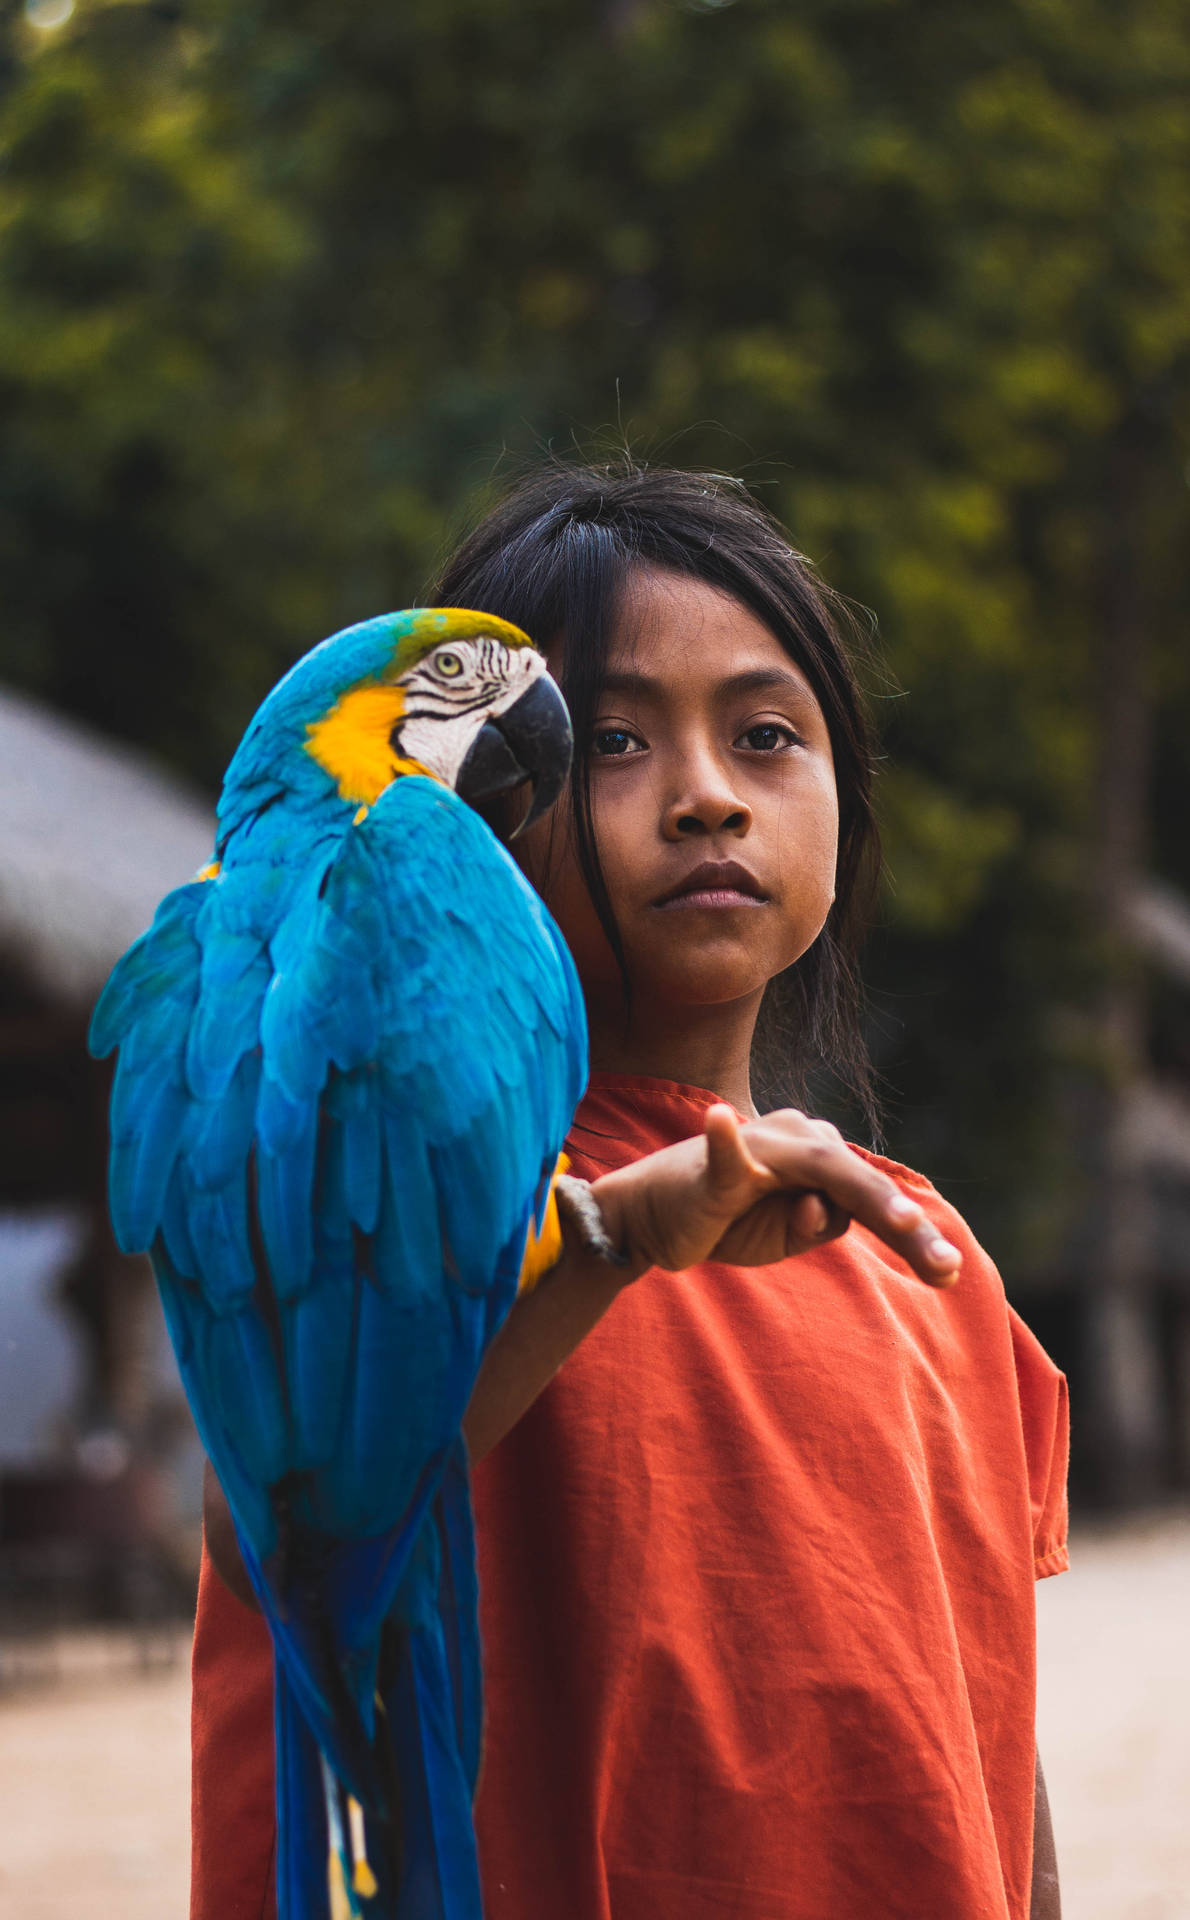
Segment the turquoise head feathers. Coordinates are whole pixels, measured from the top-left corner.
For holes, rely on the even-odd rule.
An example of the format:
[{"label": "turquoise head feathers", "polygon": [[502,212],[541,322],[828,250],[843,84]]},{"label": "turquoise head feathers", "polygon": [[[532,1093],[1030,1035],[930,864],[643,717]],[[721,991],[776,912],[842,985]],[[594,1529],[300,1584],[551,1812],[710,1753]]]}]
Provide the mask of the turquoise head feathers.
[{"label": "turquoise head feathers", "polygon": [[239,826],[273,801],[290,796],[304,805],[354,813],[373,804],[394,779],[411,773],[434,778],[472,802],[529,781],[534,792],[526,824],[550,807],[564,786],[572,750],[569,715],[542,657],[519,627],[478,611],[432,607],[383,615],[344,629],[305,654],[265,698],[230,763],[220,804],[219,857]]}]

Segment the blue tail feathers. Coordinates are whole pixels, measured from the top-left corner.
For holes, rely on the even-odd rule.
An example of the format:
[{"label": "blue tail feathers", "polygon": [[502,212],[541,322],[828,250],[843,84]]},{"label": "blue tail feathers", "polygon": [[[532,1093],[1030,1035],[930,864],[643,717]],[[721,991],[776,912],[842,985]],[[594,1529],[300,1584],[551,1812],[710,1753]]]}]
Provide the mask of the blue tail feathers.
[{"label": "blue tail feathers", "polygon": [[[479,1759],[481,1682],[472,1524],[465,1454],[461,1439],[454,1449],[379,1637],[371,1776],[379,1784],[362,1819],[367,1867],[378,1889],[370,1899],[351,1891],[353,1872],[345,1783],[337,1782],[336,1815],[344,1836],[343,1882],[350,1908],[365,1920],[483,1920],[472,1808]],[[320,1751],[282,1658],[276,1666],[278,1842],[277,1885],[279,1920],[331,1920],[328,1870],[330,1827]]]}]

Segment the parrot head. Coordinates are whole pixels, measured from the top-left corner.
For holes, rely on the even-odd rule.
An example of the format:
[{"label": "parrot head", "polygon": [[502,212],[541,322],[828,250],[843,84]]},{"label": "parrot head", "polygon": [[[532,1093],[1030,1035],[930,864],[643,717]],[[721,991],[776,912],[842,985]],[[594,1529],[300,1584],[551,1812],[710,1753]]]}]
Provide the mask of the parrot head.
[{"label": "parrot head", "polygon": [[570,720],[562,695],[528,636],[513,625],[477,611],[433,607],[380,616],[336,634],[299,660],[263,703],[229,767],[220,812],[230,826],[238,810],[233,796],[266,784],[308,790],[312,780],[353,808],[372,805],[393,780],[406,773],[439,779],[472,804],[530,782],[532,801],[518,833],[549,809],[564,788],[573,749]]},{"label": "parrot head", "polygon": [[551,807],[563,789],[570,766],[573,746],[569,712],[544,660],[520,628],[486,615],[459,609],[436,609],[398,649],[403,711],[394,733],[402,752],[474,803],[531,781],[533,798],[518,833]]}]

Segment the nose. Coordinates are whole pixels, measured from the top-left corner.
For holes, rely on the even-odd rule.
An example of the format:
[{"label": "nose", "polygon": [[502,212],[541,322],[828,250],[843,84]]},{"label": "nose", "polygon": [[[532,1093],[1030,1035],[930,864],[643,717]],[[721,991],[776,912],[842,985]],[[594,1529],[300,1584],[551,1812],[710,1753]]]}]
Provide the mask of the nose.
[{"label": "nose", "polygon": [[723,833],[743,837],[752,825],[752,811],[736,792],[727,770],[716,754],[702,751],[684,754],[675,767],[675,790],[663,809],[662,828],[664,836],[671,840]]}]

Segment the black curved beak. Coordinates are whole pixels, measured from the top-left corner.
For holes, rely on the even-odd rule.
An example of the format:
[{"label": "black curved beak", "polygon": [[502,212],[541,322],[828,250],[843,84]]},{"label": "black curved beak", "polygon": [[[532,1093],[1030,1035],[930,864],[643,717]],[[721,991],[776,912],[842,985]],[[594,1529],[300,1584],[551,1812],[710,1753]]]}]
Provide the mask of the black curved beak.
[{"label": "black curved beak", "polygon": [[573,741],[569,712],[556,682],[543,672],[507,710],[487,720],[465,758],[455,786],[460,797],[471,803],[502,793],[530,779],[533,789],[530,809],[509,838],[515,839],[548,810],[563,791],[571,764]]}]

